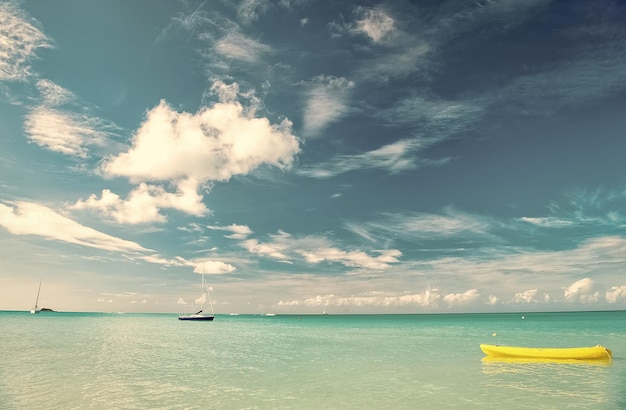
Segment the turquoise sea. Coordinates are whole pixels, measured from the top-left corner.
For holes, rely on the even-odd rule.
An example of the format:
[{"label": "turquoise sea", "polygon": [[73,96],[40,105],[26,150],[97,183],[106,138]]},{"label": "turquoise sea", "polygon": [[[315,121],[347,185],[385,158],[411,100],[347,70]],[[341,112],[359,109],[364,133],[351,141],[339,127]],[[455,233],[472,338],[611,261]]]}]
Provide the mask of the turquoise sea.
[{"label": "turquoise sea", "polygon": [[[180,322],[174,314],[124,314],[0,312],[0,409],[626,409],[626,311],[604,312],[410,315],[318,315],[237,316],[217,315],[214,322]],[[612,363],[489,362],[484,360],[479,343],[550,347],[567,347],[603,345],[614,351]]]}]

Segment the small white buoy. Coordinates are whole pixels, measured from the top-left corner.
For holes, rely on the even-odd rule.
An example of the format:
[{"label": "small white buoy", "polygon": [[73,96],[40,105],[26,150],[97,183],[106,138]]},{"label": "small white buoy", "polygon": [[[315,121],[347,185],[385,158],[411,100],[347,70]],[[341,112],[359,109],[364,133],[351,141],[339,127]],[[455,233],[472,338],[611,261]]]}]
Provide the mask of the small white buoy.
[{"label": "small white buoy", "polygon": [[525,317],[523,316],[521,316],[521,319],[525,319]]},{"label": "small white buoy", "polygon": [[496,335],[495,331],[492,335],[493,336],[495,337]]}]

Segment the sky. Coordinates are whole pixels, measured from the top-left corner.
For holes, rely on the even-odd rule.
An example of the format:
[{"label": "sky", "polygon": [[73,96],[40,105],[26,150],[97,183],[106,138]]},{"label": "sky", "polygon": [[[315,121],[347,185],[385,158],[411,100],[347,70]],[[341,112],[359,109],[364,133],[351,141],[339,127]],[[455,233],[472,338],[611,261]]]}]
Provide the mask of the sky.
[{"label": "sky", "polygon": [[0,0],[0,310],[31,310],[41,281],[40,306],[62,311],[131,312],[192,312],[200,303],[201,272],[209,283],[215,312],[260,314],[509,312],[626,309],[626,2],[607,0],[446,0],[335,2],[304,0],[183,1],[137,0],[28,2]]}]

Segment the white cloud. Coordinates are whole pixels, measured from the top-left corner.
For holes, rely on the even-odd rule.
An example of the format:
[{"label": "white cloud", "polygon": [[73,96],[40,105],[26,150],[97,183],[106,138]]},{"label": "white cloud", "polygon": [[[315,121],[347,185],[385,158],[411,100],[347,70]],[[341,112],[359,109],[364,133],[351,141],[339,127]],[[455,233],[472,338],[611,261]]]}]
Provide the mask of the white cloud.
[{"label": "white cloud", "polygon": [[443,301],[448,304],[448,307],[457,307],[466,305],[471,303],[477,300],[480,295],[477,289],[471,289],[461,293],[454,293],[448,294],[443,297]]},{"label": "white cloud", "polygon": [[196,265],[192,262],[188,261],[181,257],[177,257],[170,259],[163,258],[156,254],[152,254],[154,255],[141,256],[137,258],[151,263],[156,264],[167,266],[175,266],[179,267],[192,266]]},{"label": "white cloud", "polygon": [[261,256],[268,257],[282,261],[287,261],[290,259],[284,252],[290,247],[285,243],[259,243],[259,241],[255,239],[250,239],[241,243],[241,246],[250,252],[255,253]]},{"label": "white cloud", "polygon": [[152,222],[164,222],[168,219],[160,211],[166,208],[178,210],[191,215],[202,216],[209,212],[202,202],[202,196],[196,193],[196,182],[182,181],[178,185],[176,193],[167,193],[163,187],[142,183],[130,193],[125,200],[108,189],[102,191],[100,198],[93,194],[87,200],[79,200],[67,208],[71,210],[95,210],[121,224],[136,224]]},{"label": "white cloud", "polygon": [[[390,228],[399,230],[409,234],[444,236],[452,236],[460,233],[467,232],[478,234],[486,234],[490,224],[486,219],[456,211],[448,207],[443,215],[434,214],[416,213],[404,215],[396,214],[388,214],[389,219],[388,222]],[[383,228],[382,223],[377,226]]]},{"label": "white cloud", "polygon": [[257,20],[262,15],[266,13],[270,6],[268,0],[244,0],[237,6],[237,14],[239,18],[244,24],[248,24],[253,22]]},{"label": "white cloud", "polygon": [[600,296],[600,292],[595,290],[596,283],[592,279],[588,278],[584,278],[573,283],[568,287],[564,291],[564,296],[567,301],[577,302],[584,303],[594,303],[599,301]]},{"label": "white cloud", "polygon": [[332,245],[326,238],[313,236],[295,238],[289,234],[281,231],[276,235],[271,236],[272,242],[261,243],[255,239],[250,239],[241,243],[242,247],[253,253],[283,261],[290,261],[301,256],[307,263],[316,264],[324,262],[339,263],[347,267],[371,270],[383,270],[389,268],[391,264],[399,262],[398,258],[403,254],[397,249],[375,250],[368,252],[357,250],[344,250]]},{"label": "white cloud", "polygon": [[419,168],[420,166],[433,165],[441,165],[447,162],[447,159],[436,161],[419,159],[414,153],[425,149],[430,146],[430,142],[420,139],[406,139],[392,143],[371,151],[360,154],[348,155],[338,155],[332,158],[328,161],[311,166],[306,166],[301,168],[296,172],[300,175],[321,179],[325,179],[349,172],[364,169],[382,169],[393,175]]},{"label": "white cloud", "polygon": [[181,180],[210,181],[226,181],[235,175],[245,175],[261,165],[269,165],[284,169],[291,166],[295,156],[300,150],[297,138],[291,134],[291,124],[287,119],[278,125],[273,125],[265,118],[254,118],[245,116],[240,103],[219,103],[201,110],[195,114],[175,112],[164,100],[159,105],[149,111],[145,121],[133,137],[132,146],[128,151],[107,159],[101,167],[106,176],[124,176],[134,181],[170,181],[175,183]]},{"label": "white cloud", "polygon": [[385,11],[379,8],[366,8],[360,7],[355,10],[355,14],[358,16],[358,20],[351,26],[351,31],[358,33],[362,33],[368,36],[373,42],[378,43],[382,41],[394,31],[395,26],[394,19],[389,16]]},{"label": "white cloud", "polygon": [[333,246],[323,247],[321,246],[316,249],[296,249],[295,252],[303,256],[308,263],[316,264],[323,262],[337,262],[349,267],[361,268],[375,270],[382,270],[388,268],[390,263],[398,263],[398,258],[403,254],[397,249],[390,250],[372,251],[372,253],[378,253],[378,256],[372,256],[363,251],[346,251]]},{"label": "white cloud", "polygon": [[236,268],[230,264],[215,260],[206,260],[195,264],[194,272],[197,273],[213,274],[214,275],[225,274],[235,272]]},{"label": "white cloud", "polygon": [[[166,207],[194,215],[202,215],[208,212],[197,192],[200,187],[214,181],[226,181],[236,175],[244,175],[263,165],[273,166],[283,170],[289,168],[300,149],[298,140],[291,132],[291,124],[287,119],[274,126],[265,118],[256,118],[245,112],[243,106],[236,101],[224,102],[205,108],[195,114],[175,112],[164,100],[159,105],[148,112],[145,121],[133,136],[132,145],[126,152],[106,158],[101,165],[101,171],[106,177],[123,176],[129,178],[131,182],[142,184],[124,200],[107,190],[103,190],[100,200],[94,195],[73,205],[73,209],[97,209],[121,223],[163,222],[167,219],[159,212]],[[220,83],[215,87],[222,98],[232,100],[239,89]],[[176,193],[169,193],[163,187],[145,184],[145,181],[165,181],[176,187]]]},{"label": "white cloud", "polygon": [[261,60],[262,56],[272,51],[271,47],[238,33],[233,32],[228,34],[215,43],[215,51],[224,56],[233,59],[253,63]]},{"label": "white cloud", "polygon": [[531,224],[543,227],[556,228],[571,226],[573,223],[570,221],[560,219],[552,217],[536,217],[538,218],[530,217],[521,217],[520,220]]},{"label": "white cloud", "polygon": [[313,137],[320,133],[326,126],[344,116],[350,109],[347,103],[349,93],[354,87],[354,83],[346,78],[330,76],[318,76],[312,80],[306,96],[307,100],[304,115],[303,127],[305,136]]},{"label": "white cloud", "polygon": [[23,11],[19,9],[15,3],[5,1],[0,3],[0,81],[25,81],[32,76],[30,64],[30,61],[36,58],[36,51],[40,48],[52,48],[52,41],[36,26],[37,22],[29,20]]},{"label": "white cloud", "polygon": [[35,203],[18,201],[9,206],[0,204],[0,225],[5,227],[11,233],[17,235],[36,235],[48,239],[116,252],[145,252],[149,250],[134,242],[128,241],[111,236],[82,225],[64,216],[45,206]]},{"label": "white cloud", "polygon": [[525,291],[516,293],[512,301],[512,302],[517,303],[538,303],[538,301],[536,297],[537,295],[538,289],[530,289]]},{"label": "white cloud", "polygon": [[626,300],[626,285],[621,285],[623,286],[615,286],[611,287],[611,289],[606,291],[605,296],[605,300],[609,303],[616,303],[620,300]]},{"label": "white cloud", "polygon": [[37,87],[42,97],[43,101],[43,105],[47,107],[52,107],[62,105],[72,101],[76,98],[73,93],[49,80],[45,79],[41,79],[37,81]]},{"label": "white cloud", "polygon": [[232,224],[228,226],[207,226],[208,229],[215,230],[219,230],[233,232],[229,235],[224,236],[231,239],[243,240],[253,233],[251,229],[246,225],[240,225]]},{"label": "white cloud", "polygon": [[[104,145],[107,133],[99,130],[100,120],[85,115],[41,106],[34,109],[25,117],[25,130],[30,140],[40,146],[56,152],[83,158],[87,157],[87,145]],[[58,96],[54,97],[47,98],[59,98]]]},{"label": "white cloud", "polygon": [[283,300],[278,303],[279,306],[309,306],[313,307],[320,306],[353,307],[383,307],[387,308],[400,307],[411,307],[436,308],[441,298],[439,291],[436,289],[431,290],[429,289],[421,293],[407,293],[392,295],[373,292],[369,294],[347,296],[343,297],[332,294],[326,295],[321,295],[301,300]]}]

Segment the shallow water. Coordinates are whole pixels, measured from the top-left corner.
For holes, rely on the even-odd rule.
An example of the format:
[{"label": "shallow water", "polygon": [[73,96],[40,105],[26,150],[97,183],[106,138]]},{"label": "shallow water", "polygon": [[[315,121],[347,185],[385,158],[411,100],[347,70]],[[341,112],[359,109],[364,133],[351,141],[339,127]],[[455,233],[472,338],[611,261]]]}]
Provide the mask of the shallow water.
[{"label": "shallow water", "polygon": [[[350,408],[437,409],[459,408],[468,409],[613,409],[626,408],[626,311],[614,312],[552,313],[507,314],[427,315],[217,316],[214,322],[180,322],[175,315],[58,313],[31,315],[26,312],[0,312],[0,409],[110,409],[114,408],[163,409],[346,409]],[[487,361],[479,348],[480,343],[557,347],[604,345],[614,350],[612,363],[550,363]]]}]

